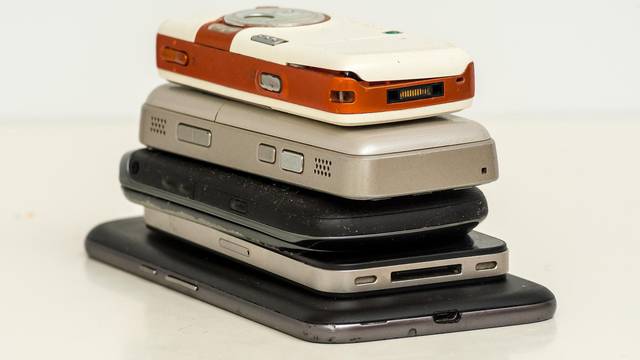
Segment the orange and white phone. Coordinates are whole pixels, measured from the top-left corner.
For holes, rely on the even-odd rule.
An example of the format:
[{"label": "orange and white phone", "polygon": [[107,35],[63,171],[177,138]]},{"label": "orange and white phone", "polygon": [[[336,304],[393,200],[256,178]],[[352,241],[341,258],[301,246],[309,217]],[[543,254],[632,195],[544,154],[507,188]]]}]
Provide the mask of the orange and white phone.
[{"label": "orange and white phone", "polygon": [[472,59],[465,51],[447,43],[418,37],[395,30],[366,25],[312,11],[274,7],[260,7],[255,9],[240,11],[228,15],[198,19],[165,21],[159,29],[156,46],[157,64],[161,76],[169,81],[197,88],[231,98],[268,107],[276,110],[342,126],[368,125],[421,118],[458,111],[470,106],[474,93],[474,69]]}]

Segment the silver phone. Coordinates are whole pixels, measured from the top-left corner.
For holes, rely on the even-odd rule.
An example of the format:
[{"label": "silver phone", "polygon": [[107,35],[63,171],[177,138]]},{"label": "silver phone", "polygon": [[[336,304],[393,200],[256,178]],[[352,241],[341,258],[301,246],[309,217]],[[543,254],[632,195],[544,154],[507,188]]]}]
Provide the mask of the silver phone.
[{"label": "silver phone", "polygon": [[342,197],[356,199],[375,199],[475,186],[497,180],[498,172],[495,144],[486,129],[476,122],[452,115],[387,124],[354,128],[334,126],[261,107],[219,97],[182,86],[167,84],[156,88],[149,96],[142,108],[140,124],[140,140],[146,146],[205,161]]}]

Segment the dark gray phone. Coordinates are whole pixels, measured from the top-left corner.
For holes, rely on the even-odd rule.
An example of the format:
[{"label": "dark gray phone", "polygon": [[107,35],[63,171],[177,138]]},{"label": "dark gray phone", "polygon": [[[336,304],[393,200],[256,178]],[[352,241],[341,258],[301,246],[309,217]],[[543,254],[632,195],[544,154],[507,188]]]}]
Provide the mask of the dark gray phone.
[{"label": "dark gray phone", "polygon": [[209,251],[147,228],[142,218],[131,218],[98,225],[88,234],[85,245],[89,256],[139,276],[304,340],[325,343],[348,343],[469,330],[537,322],[549,319],[553,316],[556,306],[554,295],[545,287],[513,275],[447,286],[388,291],[369,296],[343,297],[324,296],[294,285],[286,281],[227,259]]}]

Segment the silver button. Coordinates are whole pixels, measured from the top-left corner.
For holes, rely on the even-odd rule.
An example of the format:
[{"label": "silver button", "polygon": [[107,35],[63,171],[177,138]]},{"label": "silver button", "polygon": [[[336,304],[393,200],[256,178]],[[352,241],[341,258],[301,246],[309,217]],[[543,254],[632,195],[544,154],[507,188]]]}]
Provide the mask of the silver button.
[{"label": "silver button", "polygon": [[276,157],[276,151],[275,147],[269,145],[263,144],[259,144],[258,147],[258,158],[260,161],[272,164],[275,163]]},{"label": "silver button", "polygon": [[250,39],[253,41],[261,43],[272,46],[274,46],[288,42],[288,41],[277,37],[263,34],[258,34],[260,35],[253,35]]},{"label": "silver button", "polygon": [[267,73],[261,73],[259,83],[260,87],[268,91],[275,92],[280,92],[282,87],[281,82],[281,78],[276,75],[271,74]]},{"label": "silver button", "polygon": [[280,163],[282,169],[288,171],[298,173],[302,173],[303,171],[304,158],[303,154],[292,152],[287,150],[283,150],[281,154]]},{"label": "silver button", "polygon": [[189,282],[186,281],[170,275],[164,276],[166,281],[180,286],[192,291],[196,291],[198,290],[198,286]]},{"label": "silver button", "polygon": [[155,275],[157,274],[157,270],[151,267],[144,265],[140,265],[139,268],[142,272],[144,272],[148,274]]},{"label": "silver button", "polygon": [[245,247],[225,239],[221,238],[219,239],[220,245],[221,247],[232,252],[239,254],[243,256],[248,257],[250,256],[250,252],[248,248]]},{"label": "silver button", "polygon": [[208,130],[195,127],[183,124],[179,124],[177,130],[177,136],[180,141],[186,142],[206,147],[210,147],[211,143],[211,132]]},{"label": "silver button", "polygon": [[369,275],[367,276],[356,277],[354,281],[355,285],[361,285],[374,284],[377,280],[377,276],[373,275]]}]

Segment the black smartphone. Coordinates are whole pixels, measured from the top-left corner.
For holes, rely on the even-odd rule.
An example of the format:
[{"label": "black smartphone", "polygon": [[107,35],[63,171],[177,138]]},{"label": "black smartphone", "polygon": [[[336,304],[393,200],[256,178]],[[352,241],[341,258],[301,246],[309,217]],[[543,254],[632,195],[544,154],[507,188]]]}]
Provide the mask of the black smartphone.
[{"label": "black smartphone", "polygon": [[326,244],[334,240],[341,243],[351,240],[363,240],[380,241],[391,237],[395,239],[419,237],[426,240],[429,234],[439,237],[449,234],[466,234],[485,218],[488,211],[486,199],[481,191],[475,187],[471,188],[378,200],[351,200],[288,185],[257,176],[159,151],[144,149],[124,154],[120,169],[120,182],[123,187],[167,200],[241,224],[289,242],[311,241]]},{"label": "black smartphone", "polygon": [[359,293],[389,289],[474,279],[504,275],[508,270],[508,251],[505,241],[473,231],[452,239],[444,237],[427,242],[419,242],[410,246],[406,241],[397,246],[391,241],[383,247],[363,246],[346,250],[322,250],[294,246],[268,235],[229,221],[144,194],[125,190],[129,199],[145,207],[144,218],[147,226],[193,243],[259,269],[282,277],[316,291],[334,293]]},{"label": "black smartphone", "polygon": [[176,240],[168,235],[148,229],[140,217],[109,222],[95,227],[87,236],[85,246],[90,257],[219,307],[301,339],[314,342],[331,343],[357,342],[478,329],[543,321],[552,317],[556,307],[554,295],[545,287],[513,275],[454,285],[424,288],[415,288],[356,297],[341,297],[327,296],[306,290],[281,279],[228,259],[195,245]]}]

